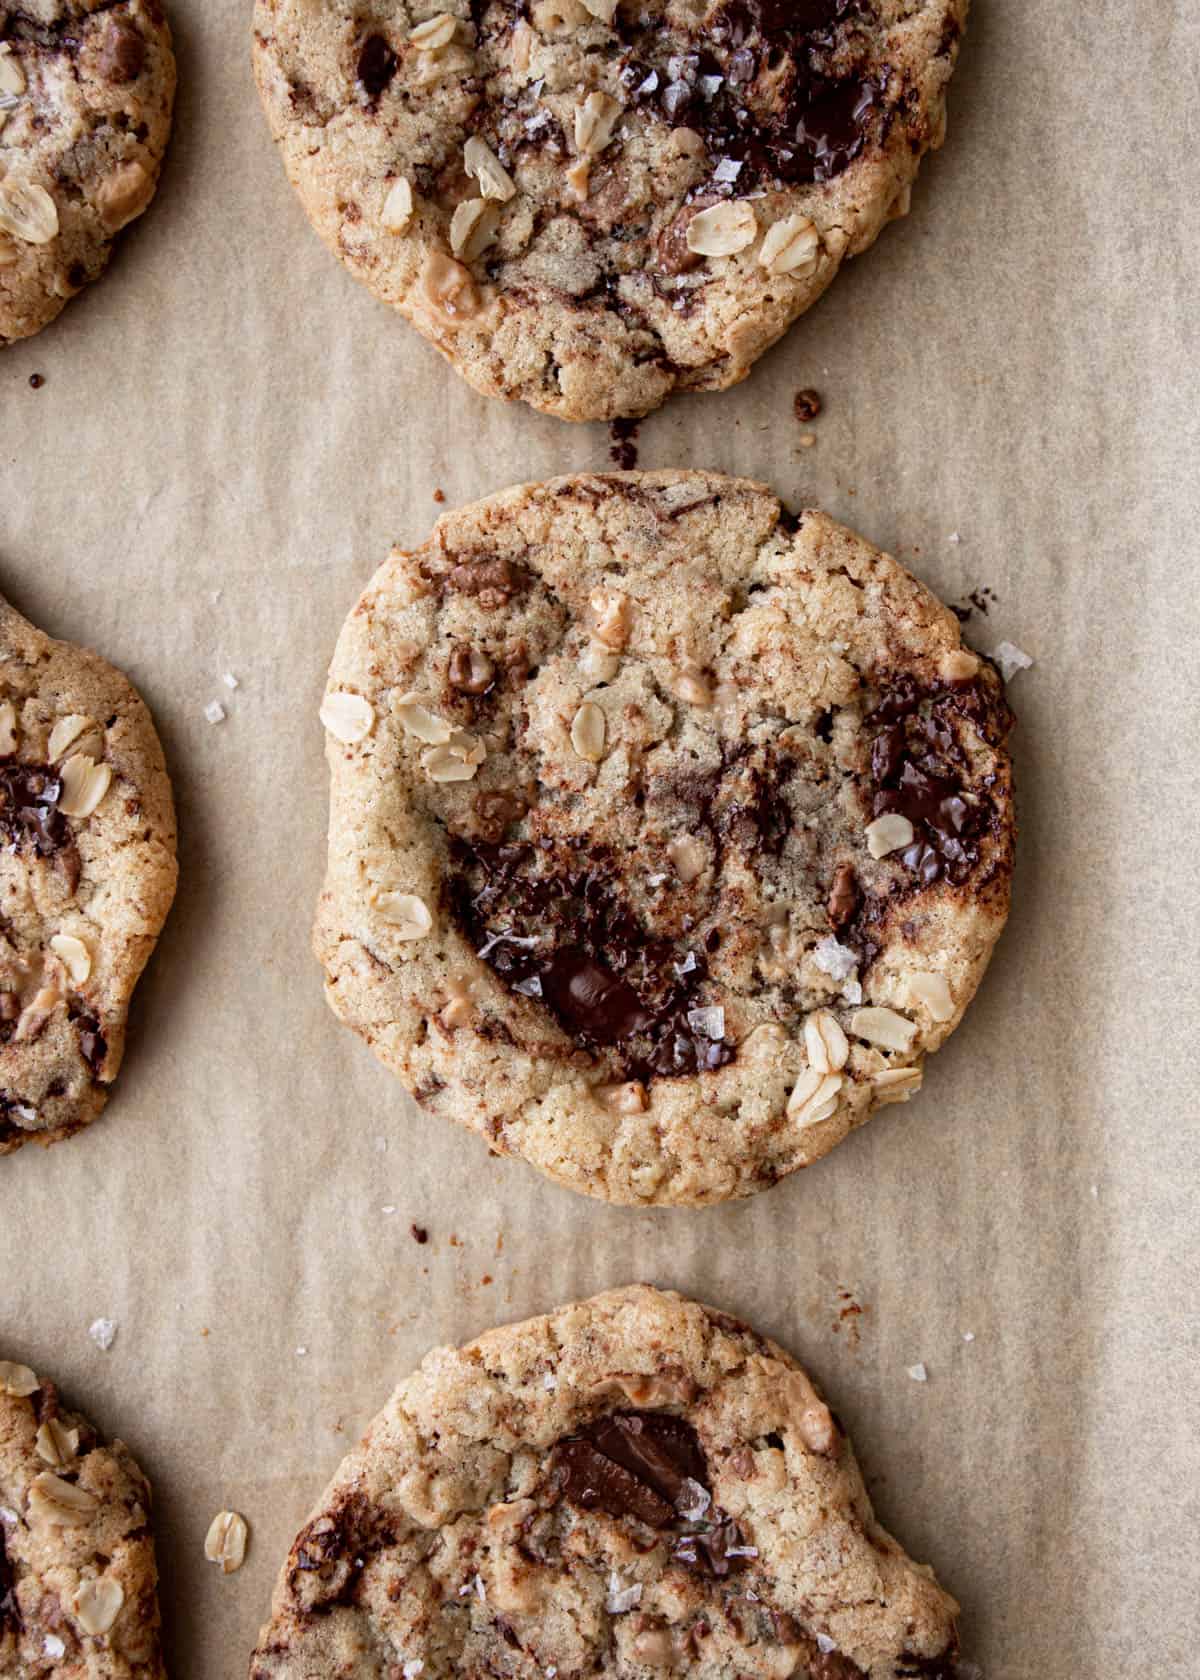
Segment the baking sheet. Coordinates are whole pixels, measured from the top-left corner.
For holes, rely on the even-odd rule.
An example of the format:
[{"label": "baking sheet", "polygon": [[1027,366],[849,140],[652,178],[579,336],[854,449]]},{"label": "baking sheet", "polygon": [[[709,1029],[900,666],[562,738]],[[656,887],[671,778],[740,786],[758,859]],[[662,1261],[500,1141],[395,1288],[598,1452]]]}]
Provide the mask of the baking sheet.
[{"label": "baking sheet", "polygon": [[[130,1441],[156,1487],[168,1653],[175,1676],[211,1680],[243,1674],[277,1568],[306,1509],[392,1385],[428,1348],[636,1277],[674,1286],[746,1317],[806,1359],[852,1430],[882,1517],[962,1600],[964,1644],[990,1680],[1195,1675],[1197,1412],[1195,1208],[1197,531],[1195,93],[1200,16],[1188,2],[978,0],[952,97],[949,147],[925,167],[913,208],[737,391],[677,401],[641,427],[641,465],[698,465],[767,479],[791,505],[819,504],[897,554],[948,601],[995,592],[968,631],[984,649],[1007,637],[1037,659],[1013,684],[1023,830],[1012,920],[979,998],[910,1106],[886,1111],[826,1161],[748,1203],[698,1212],[613,1210],[572,1196],[407,1103],[396,1084],[326,1011],[307,933],[323,862],[326,780],[316,705],[340,621],[393,540],[419,541],[438,511],[517,481],[608,464],[609,436],[480,399],[337,266],[309,230],[271,148],[251,84],[246,3],[172,0],[182,78],[176,137],[157,206],[126,238],[111,275],[42,336],[0,358],[0,587],[49,631],[93,644],[132,675],[155,712],[176,783],[182,841],[180,897],[139,995],[119,1094],[90,1134],[0,1162],[0,1336],[10,1354],[54,1375],[103,1429]],[[225,1579],[201,1555],[209,1518],[229,1504],[253,1529],[246,1567]],[[810,384],[826,398],[815,449],[802,451],[791,398]],[[99,1314],[120,1326],[107,1354],[86,1333]]]}]

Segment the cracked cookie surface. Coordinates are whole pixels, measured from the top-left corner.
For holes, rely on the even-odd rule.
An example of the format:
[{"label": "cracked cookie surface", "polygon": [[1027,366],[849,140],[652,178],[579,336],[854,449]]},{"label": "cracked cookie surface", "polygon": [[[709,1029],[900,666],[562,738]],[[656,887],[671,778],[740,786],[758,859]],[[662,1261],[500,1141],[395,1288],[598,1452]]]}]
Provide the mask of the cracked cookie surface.
[{"label": "cracked cookie surface", "polygon": [[946,98],[968,0],[619,0],[445,0],[443,7],[392,0],[256,0],[254,65],[269,124],[311,222],[352,273],[417,326],[476,388],[578,421],[647,414],[674,389],[720,389],[735,383],[823,292],[844,260],[868,248],[889,219],[905,213],[921,157],[944,137]]},{"label": "cracked cookie surface", "polygon": [[128,681],[95,653],[46,637],[0,598],[0,1156],[32,1140],[48,1144],[71,1134],[98,1116],[121,1064],[130,998],[171,906],[177,877],[175,817],[162,751],[148,711]]},{"label": "cracked cookie surface", "polygon": [[920,1086],[923,1057],[947,1038],[973,994],[1007,915],[1014,838],[1007,708],[996,670],[962,646],[957,620],[893,560],[816,511],[790,517],[765,487],[713,474],[662,472],[575,477],[516,489],[442,518],[424,547],[388,559],[344,625],[322,709],[332,781],[328,869],[314,932],[330,1004],[424,1104],[573,1189],[618,1202],[705,1203],[752,1193],[824,1154],[881,1104],[906,1099]]},{"label": "cracked cookie surface", "polygon": [[436,1349],[400,1387],[342,1466],[293,1545],[251,1666],[251,1680],[295,1680],[505,1675],[517,1680],[606,1674],[640,1680],[677,1671],[705,1680],[898,1680],[905,1675],[950,1680],[955,1670],[957,1605],[875,1520],[848,1439],[805,1373],[782,1349],[726,1315],[648,1286],[618,1289],[537,1319],[492,1331],[463,1349]]},{"label": "cracked cookie surface", "polygon": [[0,1359],[0,1672],[9,1680],[159,1680],[164,1672],[160,1655],[156,1567],[149,1484],[123,1442],[103,1443],[85,1418],[64,1408],[55,1385],[21,1364]]},{"label": "cracked cookie surface", "polygon": [[176,70],[169,29],[157,0],[23,0],[20,6],[0,4],[0,345],[35,334],[53,320],[71,297],[105,270],[118,232],[144,212],[153,197],[170,129]]}]

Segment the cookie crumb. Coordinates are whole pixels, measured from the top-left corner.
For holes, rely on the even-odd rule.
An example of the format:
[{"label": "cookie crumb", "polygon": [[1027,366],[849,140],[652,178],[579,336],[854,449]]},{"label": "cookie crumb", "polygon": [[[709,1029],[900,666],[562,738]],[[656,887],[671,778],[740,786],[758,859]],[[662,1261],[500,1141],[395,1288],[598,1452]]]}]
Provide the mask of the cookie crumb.
[{"label": "cookie crumb", "polygon": [[106,1352],[111,1349],[115,1340],[118,1327],[115,1321],[103,1317],[99,1317],[93,1321],[89,1328],[88,1335],[98,1348]]},{"label": "cookie crumb", "polygon": [[432,494],[432,498],[436,504],[444,504],[446,500],[445,492],[440,488],[435,488]]},{"label": "cookie crumb", "polygon": [[819,393],[813,387],[799,389],[794,398],[793,407],[795,418],[803,424],[816,419],[822,412],[823,402]]},{"label": "cookie crumb", "polygon": [[1023,650],[1008,641],[1000,641],[992,651],[990,655],[1000,670],[1005,682],[1009,682],[1017,672],[1031,667],[1034,662]]},{"label": "cookie crumb", "polygon": [[429,1239],[429,1232],[426,1228],[414,1222],[410,1227],[410,1233],[413,1239],[417,1244],[422,1245],[426,1244]]},{"label": "cookie crumb", "polygon": [[928,1379],[928,1373],[925,1364],[920,1362],[908,1368],[908,1375],[914,1382],[925,1383]]},{"label": "cookie crumb", "polygon": [[31,389],[36,391],[42,388],[46,382],[45,376],[35,372],[29,376],[28,384]]},{"label": "cookie crumb", "polygon": [[632,470],[638,466],[638,448],[637,441],[640,423],[636,420],[618,419],[611,422],[609,429],[611,442],[609,452],[611,461],[622,470]]},{"label": "cookie crumb", "polygon": [[215,725],[225,721],[226,713],[220,702],[214,700],[205,705],[204,714],[206,719],[210,724]]},{"label": "cookie crumb", "polygon": [[815,447],[817,441],[815,435],[808,433],[802,436],[799,441],[798,447],[807,450]]}]

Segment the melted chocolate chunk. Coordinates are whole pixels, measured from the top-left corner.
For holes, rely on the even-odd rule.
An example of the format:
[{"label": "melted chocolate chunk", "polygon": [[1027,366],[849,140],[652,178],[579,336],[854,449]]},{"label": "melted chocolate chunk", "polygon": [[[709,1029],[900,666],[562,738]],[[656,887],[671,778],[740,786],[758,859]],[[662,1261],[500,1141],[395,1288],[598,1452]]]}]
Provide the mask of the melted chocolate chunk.
[{"label": "melted chocolate chunk", "polygon": [[554,1454],[564,1497],[586,1509],[601,1509],[615,1518],[634,1516],[657,1530],[680,1529],[670,1548],[673,1559],[712,1576],[726,1576],[744,1560],[728,1554],[745,1546],[738,1524],[718,1507],[711,1507],[703,1521],[689,1523],[675,1508],[687,1480],[710,1492],[707,1464],[696,1432],[686,1420],[664,1413],[637,1411],[607,1415],[561,1443]]},{"label": "melted chocolate chunk", "polygon": [[138,30],[128,23],[116,21],[110,26],[100,56],[100,70],[105,79],[115,84],[124,85],[134,81],[140,74],[144,66],[146,55],[146,42]]},{"label": "melted chocolate chunk", "polygon": [[1012,722],[1006,706],[972,683],[923,694],[907,677],[886,694],[865,722],[878,730],[870,745],[870,775],[874,790],[871,802],[873,818],[892,812],[906,817],[913,825],[914,841],[900,853],[901,861],[927,886],[944,877],[957,885],[966,880],[979,858],[979,844],[992,822],[993,812],[987,798],[966,791],[969,763],[959,739],[958,720],[968,718],[988,741],[1002,740]]},{"label": "melted chocolate chunk", "polygon": [[[659,40],[636,22],[614,21],[631,53],[621,71],[630,104],[657,112],[672,127],[684,125],[703,134],[711,160],[742,165],[733,177],[723,173],[712,183],[740,193],[768,181],[790,185],[828,181],[846,169],[886,124],[885,77],[874,78],[856,69],[833,71],[830,59],[840,39],[852,40],[859,0],[770,0],[730,0],[713,14],[691,52],[665,52]],[[686,272],[685,244],[674,235],[665,249],[660,242],[660,263],[666,273]]]},{"label": "melted chocolate chunk", "polygon": [[397,58],[386,40],[380,35],[371,35],[365,41],[360,51],[356,72],[358,81],[372,103],[376,103],[394,77],[397,67]]},{"label": "melted chocolate chunk", "polygon": [[688,1019],[708,970],[702,951],[650,935],[611,885],[616,866],[602,855],[577,846],[555,857],[531,844],[500,845],[451,840],[450,907],[478,953],[512,990],[543,1003],[580,1047],[590,1050],[617,1050],[625,1078],[674,1077],[716,1069],[734,1059],[734,1047],[694,1029]]},{"label": "melted chocolate chunk", "polygon": [[0,839],[13,849],[33,849],[40,856],[49,857],[72,844],[71,828],[58,808],[62,793],[62,783],[56,772],[45,766],[29,765],[9,759],[0,764]]},{"label": "melted chocolate chunk", "polygon": [[294,1548],[293,1591],[297,1574],[317,1575],[320,1585],[315,1591],[309,1588],[313,1612],[323,1615],[339,1605],[353,1605],[366,1563],[379,1550],[395,1544],[396,1534],[390,1516],[360,1493],[350,1493],[335,1510],[317,1518],[302,1531]]}]

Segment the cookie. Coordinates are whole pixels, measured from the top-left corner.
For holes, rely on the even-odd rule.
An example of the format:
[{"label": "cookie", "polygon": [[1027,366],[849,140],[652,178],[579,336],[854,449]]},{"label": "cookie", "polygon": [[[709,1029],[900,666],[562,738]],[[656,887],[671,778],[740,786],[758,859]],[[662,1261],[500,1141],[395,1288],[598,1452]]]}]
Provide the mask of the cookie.
[{"label": "cookie", "polygon": [[49,639],[0,598],[0,1156],[33,1139],[48,1145],[88,1124],[101,1111],[121,1063],[130,998],[171,906],[177,878],[175,818],[162,750],[146,707],[125,677],[92,652]]},{"label": "cookie", "polygon": [[157,1680],[162,1676],[154,1540],[150,1524],[151,1496],[147,1481],[123,1441],[105,1444],[85,1418],[64,1408],[55,1385],[17,1362],[0,1361],[0,1672],[9,1680]]},{"label": "cookie", "polygon": [[697,1680],[804,1677],[814,1680],[952,1680],[957,1649],[954,1602],[875,1520],[846,1434],[805,1373],[781,1348],[719,1312],[649,1287],[620,1288],[538,1319],[492,1331],[463,1349],[436,1349],[397,1390],[337,1474],[293,1544],[251,1667],[251,1680],[307,1680],[315,1676],[437,1680],[454,1675],[650,1677],[683,1672]]},{"label": "cookie", "polygon": [[0,7],[0,345],[35,334],[53,320],[71,297],[104,271],[118,232],[144,212],[154,195],[170,128],[176,76],[170,32],[157,0],[23,0],[19,8]]},{"label": "cookie", "polygon": [[996,669],[962,646],[957,619],[894,561],[817,511],[791,517],[762,485],[703,473],[657,472],[564,478],[516,489],[442,518],[423,547],[391,555],[342,629],[322,710],[332,782],[328,869],[314,934],[331,1004],[431,1112],[460,1122],[569,1187],[616,1202],[704,1203],[749,1194],[826,1153],[879,1105],[909,1098],[921,1083],[923,1058],[951,1033],[975,990],[1007,915],[1014,837],[1007,708]]},{"label": "cookie", "polygon": [[518,0],[440,0],[444,7],[385,0],[354,8],[324,0],[256,0],[255,71],[272,133],[311,222],[352,273],[412,322],[477,389],[577,421],[645,415],[674,391],[730,387],[824,291],[845,259],[866,250],[890,218],[905,214],[921,156],[944,138],[946,93],[968,8],[959,0]]}]

